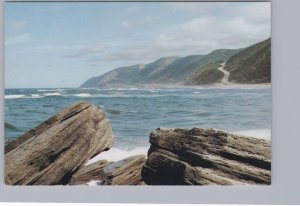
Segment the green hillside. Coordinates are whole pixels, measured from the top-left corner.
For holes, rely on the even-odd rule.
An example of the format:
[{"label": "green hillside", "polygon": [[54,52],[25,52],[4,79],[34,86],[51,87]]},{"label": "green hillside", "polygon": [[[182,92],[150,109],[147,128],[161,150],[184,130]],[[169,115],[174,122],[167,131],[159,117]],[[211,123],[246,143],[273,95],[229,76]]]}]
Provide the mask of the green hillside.
[{"label": "green hillside", "polygon": [[230,49],[219,49],[205,55],[193,55],[180,58],[178,57],[168,57],[162,58],[154,62],[144,65],[136,65],[125,67],[118,68],[108,72],[100,76],[91,78],[84,83],[81,87],[104,87],[127,86],[139,86],[145,84],[163,84],[178,83],[183,84],[190,79],[193,74],[198,71],[204,66],[211,63],[218,61],[226,61],[233,55],[240,51],[239,49],[234,50]]},{"label": "green hillside", "polygon": [[208,64],[203,67],[192,76],[186,83],[186,85],[203,85],[210,84],[218,82],[222,79],[223,75],[223,73],[217,69],[222,66],[221,65],[222,61],[217,62]]},{"label": "green hillside", "polygon": [[193,85],[202,85],[216,83],[220,82],[224,74],[218,68],[222,62],[227,62],[223,69],[230,72],[229,78],[229,82],[234,83],[269,83],[271,80],[271,38],[243,49],[219,49],[204,55],[192,55],[184,57],[165,57],[145,65],[139,64],[118,68],[96,77],[91,78],[81,85],[81,87],[108,87],[131,86],[139,86],[155,84],[170,84]]},{"label": "green hillside", "polygon": [[232,56],[226,63],[226,65],[224,69],[230,72],[230,77],[228,81],[238,83],[270,83],[271,81],[271,38],[249,47]]}]

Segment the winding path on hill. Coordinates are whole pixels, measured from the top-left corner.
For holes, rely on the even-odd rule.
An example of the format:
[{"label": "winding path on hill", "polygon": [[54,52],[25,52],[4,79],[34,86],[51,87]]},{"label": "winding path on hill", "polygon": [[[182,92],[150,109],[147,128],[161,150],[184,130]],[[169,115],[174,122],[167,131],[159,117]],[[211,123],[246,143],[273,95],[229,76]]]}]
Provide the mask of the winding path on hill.
[{"label": "winding path on hill", "polygon": [[222,66],[217,69],[222,72],[223,72],[224,75],[222,79],[221,78],[221,83],[229,83],[229,80],[230,72],[229,72],[225,70],[224,69],[226,62],[225,62],[220,65]]}]

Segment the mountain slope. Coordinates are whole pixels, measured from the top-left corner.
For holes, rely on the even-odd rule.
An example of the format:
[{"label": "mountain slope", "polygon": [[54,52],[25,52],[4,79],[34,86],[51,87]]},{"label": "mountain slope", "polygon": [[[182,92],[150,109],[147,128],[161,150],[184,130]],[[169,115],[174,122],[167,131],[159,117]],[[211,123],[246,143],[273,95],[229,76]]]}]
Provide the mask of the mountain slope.
[{"label": "mountain slope", "polygon": [[194,73],[191,77],[186,83],[186,85],[203,85],[210,84],[218,82],[220,82],[223,77],[223,72],[219,71],[218,69],[221,65],[222,61],[218,61],[218,62],[208,64],[201,68],[202,69]]},{"label": "mountain slope", "polygon": [[139,86],[145,84],[183,84],[190,79],[193,74],[207,64],[219,61],[226,61],[233,55],[241,50],[225,49],[219,49],[205,55],[193,55],[181,58],[177,57],[170,57],[162,58],[154,62],[144,65],[136,65],[125,67],[118,68],[97,77],[94,77],[86,81],[81,87],[106,87],[129,86]]},{"label": "mountain slope", "polygon": [[108,72],[102,75],[95,77],[91,78],[81,85],[81,87],[109,87],[122,86],[140,84],[144,84],[150,82],[151,77],[161,72],[164,68],[179,58],[177,57],[166,57],[158,60],[154,62],[144,65],[140,64],[126,67],[121,67]]},{"label": "mountain slope", "polygon": [[258,43],[246,48],[238,53],[234,55],[227,61],[224,69],[230,72],[229,81],[235,83],[271,83],[271,38],[268,39]]},{"label": "mountain slope", "polygon": [[271,80],[271,38],[243,49],[219,49],[205,55],[194,55],[183,57],[166,57],[145,65],[138,64],[136,65],[118,68],[96,77],[91,78],[81,85],[81,87],[112,87],[135,86],[139,86],[155,84],[164,84],[197,85],[219,83],[224,75],[218,68],[222,62],[227,62],[223,69],[230,72],[229,82],[236,83],[269,83]]}]

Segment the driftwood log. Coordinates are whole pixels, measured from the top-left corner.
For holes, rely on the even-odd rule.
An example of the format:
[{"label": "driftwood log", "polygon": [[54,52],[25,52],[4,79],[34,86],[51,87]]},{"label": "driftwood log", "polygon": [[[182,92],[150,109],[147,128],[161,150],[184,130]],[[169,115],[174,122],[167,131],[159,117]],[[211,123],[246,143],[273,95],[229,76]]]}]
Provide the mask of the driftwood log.
[{"label": "driftwood log", "polygon": [[207,185],[211,184],[224,185],[247,184],[271,184],[271,145],[270,141],[266,140],[236,135],[225,132],[212,129],[199,129],[195,128],[190,130],[182,129],[158,129],[154,132],[150,134],[150,140],[151,146],[148,153],[148,158],[142,170],[142,177],[146,184],[155,185]]}]

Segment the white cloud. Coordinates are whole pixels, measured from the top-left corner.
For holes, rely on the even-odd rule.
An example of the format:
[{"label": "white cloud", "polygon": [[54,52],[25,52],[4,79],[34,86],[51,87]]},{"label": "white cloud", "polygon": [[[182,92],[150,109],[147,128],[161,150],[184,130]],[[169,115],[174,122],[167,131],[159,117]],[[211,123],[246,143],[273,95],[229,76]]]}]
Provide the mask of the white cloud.
[{"label": "white cloud", "polygon": [[[107,60],[108,61],[122,61],[126,64],[134,63],[146,63],[165,56],[183,56],[195,54],[206,54],[216,49],[225,48],[232,49],[245,47],[270,37],[271,33],[271,24],[267,21],[260,21],[260,24],[256,21],[250,22],[248,18],[238,17],[227,19],[222,19],[205,16],[204,17],[196,18],[181,24],[161,30],[161,34],[158,34],[151,39],[140,42],[135,42],[125,48],[121,48],[117,51],[106,55],[99,58],[99,61]],[[269,19],[268,15],[265,16]]]},{"label": "white cloud", "polygon": [[21,20],[16,22],[15,22],[12,27],[14,30],[20,30],[26,27],[27,25],[27,21],[23,20]]},{"label": "white cloud", "polygon": [[[96,43],[92,45],[44,45],[30,49],[30,52],[58,52],[65,53],[64,57],[80,58],[95,66],[100,65],[117,65],[121,66],[140,63],[147,63],[165,56],[183,56],[195,54],[204,54],[220,48],[239,48],[247,46],[270,37],[271,28],[270,19],[270,4],[265,4],[253,3],[229,6],[233,4],[219,3],[207,4],[193,3],[189,4],[179,3],[180,6],[174,6],[172,11],[175,15],[179,10],[186,12],[190,11],[193,16],[188,18],[189,20],[158,29],[156,33],[149,38],[130,41],[130,44],[118,44],[118,40],[112,44],[109,45],[109,49],[103,44]],[[147,29],[147,25],[152,25],[154,19],[161,18],[158,16],[150,16],[153,14],[147,14],[141,18],[125,18],[120,23],[120,27],[125,28],[129,28],[136,27],[137,31],[140,25]],[[25,34],[7,39],[6,45],[24,42],[29,40],[30,34]],[[138,7],[132,7],[127,9],[124,13],[129,14],[133,14],[140,11]],[[217,16],[214,12],[219,12]],[[198,11],[202,15],[197,14]]]},{"label": "white cloud", "polygon": [[271,6],[270,2],[256,2],[256,3],[241,5],[243,6],[237,7],[231,11],[229,9],[231,8],[228,8],[228,12],[232,12],[238,16],[242,16],[244,19],[253,23],[258,24],[270,23],[271,17]]},{"label": "white cloud", "polygon": [[5,40],[5,45],[12,45],[28,42],[30,39],[30,35],[29,33],[25,33],[20,35],[9,37],[8,36]]},{"label": "white cloud", "polygon": [[[144,63],[148,61],[152,61],[163,56],[183,56],[195,54],[203,54],[208,53],[216,49],[225,48],[232,49],[245,47],[270,37],[271,35],[271,17],[270,4],[265,2],[253,3],[201,3],[170,3],[171,6],[169,12],[176,16],[176,12],[185,12],[192,16],[188,21],[169,26],[158,30],[160,34],[152,35],[154,36],[141,42],[133,41],[128,47],[120,48],[114,52],[98,58],[99,62],[104,60],[111,61],[122,61],[126,63]],[[133,22],[123,21],[122,23],[123,27],[130,27]],[[144,21],[148,18],[143,18]]]}]

